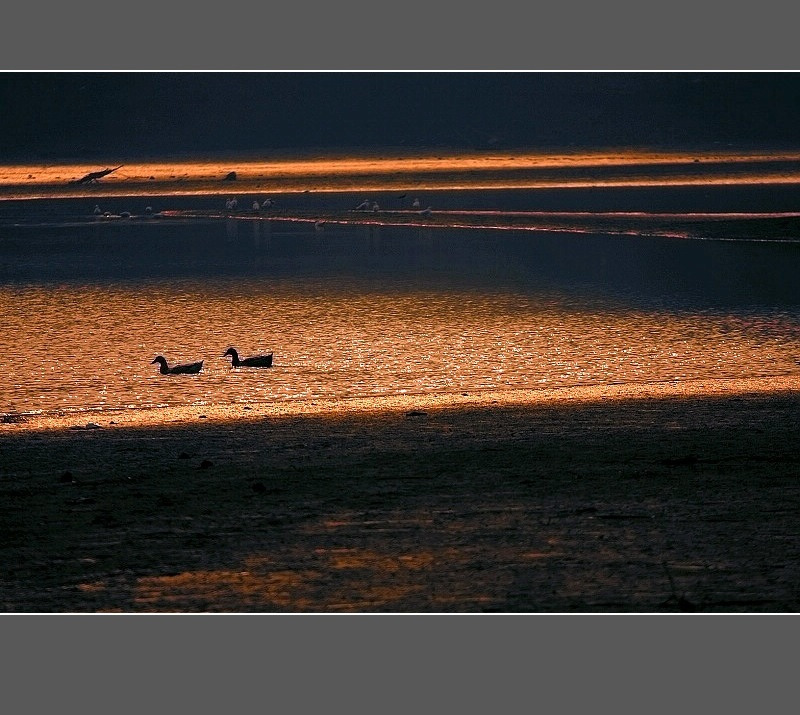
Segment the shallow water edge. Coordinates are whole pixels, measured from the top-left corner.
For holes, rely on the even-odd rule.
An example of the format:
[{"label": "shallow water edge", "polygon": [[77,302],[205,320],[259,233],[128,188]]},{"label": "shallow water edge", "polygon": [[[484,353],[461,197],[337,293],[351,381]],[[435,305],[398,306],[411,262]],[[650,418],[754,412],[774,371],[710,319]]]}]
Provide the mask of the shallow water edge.
[{"label": "shallow water edge", "polygon": [[413,395],[391,395],[372,398],[339,398],[242,404],[238,403],[176,406],[104,411],[95,413],[79,412],[40,415],[6,413],[0,421],[0,435],[22,432],[72,429],[79,430],[131,427],[173,426],[191,423],[233,423],[283,417],[405,413],[411,415],[429,410],[523,406],[542,406],[585,405],[640,400],[665,400],[728,397],[754,395],[779,397],[800,392],[800,374],[775,377],[593,385],[550,389],[489,391],[468,393],[425,393]]}]

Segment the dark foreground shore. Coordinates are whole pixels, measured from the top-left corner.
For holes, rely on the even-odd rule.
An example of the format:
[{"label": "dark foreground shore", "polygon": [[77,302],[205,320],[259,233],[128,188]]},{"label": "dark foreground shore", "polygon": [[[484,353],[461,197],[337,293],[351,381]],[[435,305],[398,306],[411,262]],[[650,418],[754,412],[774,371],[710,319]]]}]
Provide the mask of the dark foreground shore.
[{"label": "dark foreground shore", "polygon": [[461,612],[796,612],[800,603],[800,392],[787,390],[706,396],[670,396],[505,404],[490,400],[474,404],[329,413],[261,414],[235,419],[199,419],[135,426],[117,423],[82,429],[27,429],[13,424],[0,434],[0,608],[4,612]]}]

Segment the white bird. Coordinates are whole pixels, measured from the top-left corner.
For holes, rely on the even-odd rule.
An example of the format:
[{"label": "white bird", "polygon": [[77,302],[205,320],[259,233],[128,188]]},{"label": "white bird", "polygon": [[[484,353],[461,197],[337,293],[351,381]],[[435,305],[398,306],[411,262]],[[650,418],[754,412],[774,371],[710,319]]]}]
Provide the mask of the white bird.
[{"label": "white bird", "polygon": [[365,199],[363,202],[356,207],[356,210],[369,210],[370,206],[370,202],[369,199]]},{"label": "white bird", "polygon": [[103,213],[101,207],[100,209],[99,205],[95,205],[93,212],[96,215],[100,215]]},{"label": "white bird", "polygon": [[372,211],[374,212],[379,210],[379,206],[377,202],[374,202],[372,205]]},{"label": "white bird", "polygon": [[257,212],[260,210],[260,206],[257,200],[255,201],[254,201],[252,205],[252,209]]},{"label": "white bird", "polygon": [[421,215],[430,215],[432,211],[432,209],[429,205],[427,208],[421,211],[420,212]]},{"label": "white bird", "polygon": [[419,209],[421,205],[419,199],[417,198],[415,198],[412,204],[412,207],[416,209]]}]

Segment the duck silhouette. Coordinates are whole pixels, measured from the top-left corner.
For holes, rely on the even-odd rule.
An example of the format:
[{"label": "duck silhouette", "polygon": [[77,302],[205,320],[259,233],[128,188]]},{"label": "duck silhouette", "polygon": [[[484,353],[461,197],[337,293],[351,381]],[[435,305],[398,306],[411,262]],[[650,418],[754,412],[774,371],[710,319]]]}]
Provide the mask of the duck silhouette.
[{"label": "duck silhouette", "polygon": [[221,357],[231,356],[231,361],[232,367],[271,367],[273,362],[273,353],[252,356],[243,358],[239,358],[237,350],[230,346]]},{"label": "duck silhouette", "polygon": [[194,374],[199,373],[203,365],[203,360],[197,362],[184,364],[177,364],[169,368],[167,361],[163,356],[159,355],[150,364],[160,364],[160,374]]}]

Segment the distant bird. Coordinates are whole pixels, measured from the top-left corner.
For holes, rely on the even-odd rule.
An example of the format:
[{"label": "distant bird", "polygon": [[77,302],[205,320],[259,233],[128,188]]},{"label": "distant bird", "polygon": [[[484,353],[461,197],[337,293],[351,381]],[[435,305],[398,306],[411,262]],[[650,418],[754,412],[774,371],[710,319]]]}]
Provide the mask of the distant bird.
[{"label": "distant bird", "polygon": [[261,207],[258,201],[257,200],[253,202],[252,206],[252,210],[255,212],[259,212]]},{"label": "distant bird", "polygon": [[371,205],[369,199],[365,199],[363,202],[356,207],[356,210],[369,210]]},{"label": "distant bird", "polygon": [[316,231],[320,231],[324,230],[325,221],[321,220],[315,222],[314,226]]},{"label": "distant bird", "polygon": [[67,181],[68,184],[96,184],[101,179],[109,174],[114,172],[123,167],[121,165],[115,168],[107,168],[101,171],[91,172],[76,180]]},{"label": "distant bird", "polygon": [[221,357],[231,356],[231,361],[232,367],[271,367],[273,362],[273,353],[252,356],[240,359],[237,350],[230,346]]},{"label": "distant bird", "polygon": [[380,210],[379,206],[377,202],[374,202],[372,205],[371,209],[374,213],[375,212]]},{"label": "distant bird", "polygon": [[432,209],[429,205],[427,208],[419,212],[422,215],[428,216],[432,213]]},{"label": "distant bird", "polygon": [[160,364],[160,374],[194,374],[199,373],[203,365],[203,360],[197,362],[184,364],[179,364],[169,367],[166,360],[163,356],[159,355],[150,364]]},{"label": "distant bird", "polygon": [[262,208],[268,209],[272,207],[274,203],[274,201],[270,198],[265,198],[262,202],[261,204]]},{"label": "distant bird", "polygon": [[417,198],[415,198],[412,204],[412,207],[416,209],[419,209],[421,205],[419,199]]},{"label": "distant bird", "polygon": [[99,205],[95,205],[93,212],[96,215],[101,215],[103,212]]},{"label": "distant bird", "polygon": [[153,213],[153,211],[152,206],[147,205],[145,209],[145,213],[147,216],[151,216]]}]

